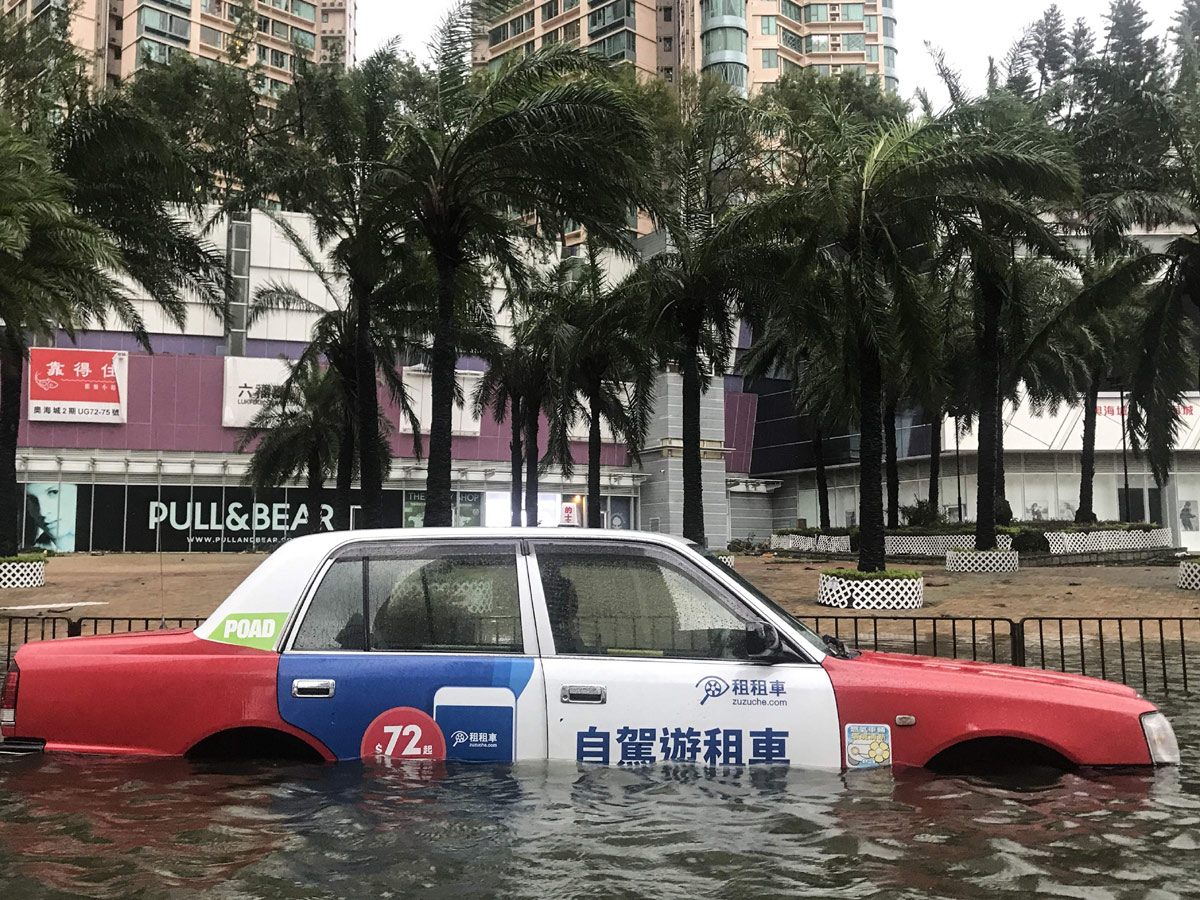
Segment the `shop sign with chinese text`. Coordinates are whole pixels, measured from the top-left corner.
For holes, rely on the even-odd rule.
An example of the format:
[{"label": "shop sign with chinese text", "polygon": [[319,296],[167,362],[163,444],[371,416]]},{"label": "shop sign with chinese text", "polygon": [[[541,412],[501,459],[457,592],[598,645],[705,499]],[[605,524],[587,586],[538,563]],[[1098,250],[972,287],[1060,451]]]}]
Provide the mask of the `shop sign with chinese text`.
[{"label": "shop sign with chinese text", "polygon": [[118,424],[126,422],[128,383],[128,353],[123,351],[108,351],[59,348],[31,348],[30,355],[29,397],[29,420],[51,422],[92,422]]}]

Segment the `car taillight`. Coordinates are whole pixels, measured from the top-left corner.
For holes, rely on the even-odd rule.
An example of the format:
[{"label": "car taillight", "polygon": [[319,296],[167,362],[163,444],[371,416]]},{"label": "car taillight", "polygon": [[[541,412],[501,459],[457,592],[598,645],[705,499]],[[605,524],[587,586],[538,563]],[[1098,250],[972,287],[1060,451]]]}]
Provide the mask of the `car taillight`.
[{"label": "car taillight", "polygon": [[5,677],[2,694],[0,694],[0,733],[4,736],[15,736],[15,720],[19,674],[19,670],[14,662]]}]

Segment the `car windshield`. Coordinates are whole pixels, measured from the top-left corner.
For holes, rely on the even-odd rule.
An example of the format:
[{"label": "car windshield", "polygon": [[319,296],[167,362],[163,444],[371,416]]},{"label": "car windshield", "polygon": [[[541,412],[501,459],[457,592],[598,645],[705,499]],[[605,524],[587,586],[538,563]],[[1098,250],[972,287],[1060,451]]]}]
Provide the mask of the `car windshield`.
[{"label": "car windshield", "polygon": [[830,649],[824,640],[733,568],[727,565],[709,550],[697,546],[694,548],[707,559],[717,565],[740,585],[788,622],[803,639],[824,654],[830,653]]}]

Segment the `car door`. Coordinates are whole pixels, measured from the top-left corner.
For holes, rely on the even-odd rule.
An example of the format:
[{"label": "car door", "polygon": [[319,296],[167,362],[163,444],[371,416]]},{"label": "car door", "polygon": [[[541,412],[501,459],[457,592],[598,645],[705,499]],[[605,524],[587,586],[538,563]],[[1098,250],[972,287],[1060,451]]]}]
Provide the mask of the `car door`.
[{"label": "car door", "polygon": [[712,766],[783,764],[833,768],[841,767],[837,713],[832,687],[824,669],[794,647],[788,662],[765,664],[749,661],[746,650],[746,626],[763,618],[708,570],[708,563],[681,548],[625,541],[577,541],[535,540],[530,565],[543,660],[550,758],[631,766],[662,762],[684,762]]},{"label": "car door", "polygon": [[517,541],[446,540],[434,542],[415,540],[352,543],[326,561],[285,644],[279,667],[278,702],[284,720],[322,740],[339,759],[431,760],[501,761],[545,757],[545,704],[527,571]]}]

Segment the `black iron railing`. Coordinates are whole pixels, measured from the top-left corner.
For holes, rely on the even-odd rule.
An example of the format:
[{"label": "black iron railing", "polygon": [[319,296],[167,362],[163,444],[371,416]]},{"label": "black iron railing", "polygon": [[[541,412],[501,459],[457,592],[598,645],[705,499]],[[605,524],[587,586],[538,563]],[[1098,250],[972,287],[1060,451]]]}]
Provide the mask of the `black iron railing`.
[{"label": "black iron railing", "polygon": [[[1092,676],[1129,685],[1150,697],[1200,691],[1200,617],[1123,617],[1119,618],[1033,617],[1023,619],[886,616],[819,616],[800,619],[820,634],[830,634],[858,649],[930,656],[1031,667]],[[195,628],[205,620],[198,618],[130,618],[0,617],[0,662],[5,668],[22,644],[75,636],[137,632],[169,628]]]}]

